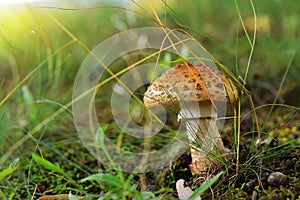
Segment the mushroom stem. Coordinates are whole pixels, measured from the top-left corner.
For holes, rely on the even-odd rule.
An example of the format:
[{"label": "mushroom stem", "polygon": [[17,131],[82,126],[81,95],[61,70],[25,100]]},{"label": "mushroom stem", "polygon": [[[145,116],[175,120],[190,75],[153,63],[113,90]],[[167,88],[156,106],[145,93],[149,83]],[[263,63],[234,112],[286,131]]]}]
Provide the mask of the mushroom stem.
[{"label": "mushroom stem", "polygon": [[210,159],[208,158],[210,154],[216,155],[224,150],[224,146],[216,124],[216,118],[200,118],[198,119],[190,119],[186,120],[187,128],[187,136],[188,134],[190,144],[192,161],[190,167],[192,174],[200,174],[204,175],[211,163]]},{"label": "mushroom stem", "polygon": [[180,114],[177,118],[182,118],[185,123],[191,151],[191,155],[192,161],[190,167],[192,174],[197,174],[205,176],[208,169],[212,162],[208,158],[210,154],[217,154],[224,151],[224,146],[219,132],[217,126],[217,118],[216,113],[212,105],[210,104],[199,105],[187,104],[185,108],[181,110]]}]

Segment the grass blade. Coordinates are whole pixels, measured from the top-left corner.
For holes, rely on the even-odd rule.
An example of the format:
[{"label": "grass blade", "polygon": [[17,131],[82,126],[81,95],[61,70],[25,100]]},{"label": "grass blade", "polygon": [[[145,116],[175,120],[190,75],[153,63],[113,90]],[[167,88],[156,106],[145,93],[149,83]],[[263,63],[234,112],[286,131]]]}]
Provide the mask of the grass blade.
[{"label": "grass blade", "polygon": [[64,174],[64,172],[60,167],[59,165],[56,165],[45,159],[33,153],[32,156],[32,157],[35,161],[36,162],[46,168],[54,172],[61,173],[59,174]]},{"label": "grass blade", "polygon": [[36,163],[40,164],[41,165],[47,169],[60,174],[64,176],[69,180],[72,184],[77,185],[75,181],[66,173],[61,169],[59,165],[54,164],[51,162],[33,153],[32,152],[32,157]]},{"label": "grass blade", "polygon": [[92,175],[91,175],[81,180],[81,182],[90,181],[102,181],[112,186],[113,186],[117,187],[122,188],[123,186],[122,182],[119,177],[115,176],[111,174],[94,174]]},{"label": "grass blade", "polygon": [[14,170],[14,169],[10,167],[8,168],[7,168],[1,171],[0,174],[0,181],[7,176],[11,174]]},{"label": "grass blade", "polygon": [[30,91],[27,85],[23,85],[22,87],[22,91],[25,105],[27,105],[28,109],[28,116],[31,122],[36,123],[38,123],[38,111],[34,101],[34,99],[31,92]]}]

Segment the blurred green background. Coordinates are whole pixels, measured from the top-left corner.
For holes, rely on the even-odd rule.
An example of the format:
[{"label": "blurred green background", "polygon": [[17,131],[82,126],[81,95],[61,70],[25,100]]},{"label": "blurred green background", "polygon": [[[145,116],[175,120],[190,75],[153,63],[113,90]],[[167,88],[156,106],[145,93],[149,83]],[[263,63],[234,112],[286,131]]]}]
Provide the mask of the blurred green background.
[{"label": "blurred green background", "polygon": [[[250,46],[241,25],[234,1],[206,1],[202,0],[198,1],[188,0],[184,2],[172,1],[156,1],[151,3],[147,1],[128,2],[119,6],[116,2],[112,7],[109,2],[103,4],[99,1],[94,1],[90,9],[84,10],[88,5],[72,3],[65,5],[58,2],[34,4],[26,6],[6,7],[1,7],[1,39],[0,43],[1,93],[2,98],[23,78],[41,63],[46,62],[25,84],[29,86],[34,85],[33,94],[37,99],[46,98],[57,100],[68,98],[64,90],[70,91],[73,81],[79,66],[87,54],[84,49],[75,43],[61,50],[64,45],[72,40],[53,20],[53,17],[66,28],[84,44],[91,49],[103,40],[114,34],[127,29],[146,26],[158,26],[154,19],[154,14],[151,7],[158,13],[161,21],[169,28],[181,27],[186,29],[192,34],[222,63],[231,69],[237,75],[243,77],[249,56]],[[295,105],[299,105],[298,97],[294,94],[299,94],[299,52],[292,59],[292,54],[297,49],[300,27],[298,0],[294,1],[268,0],[264,1],[254,1],[257,20],[257,33],[254,53],[246,86],[253,92],[254,99],[260,104],[272,102],[274,96],[278,89],[280,81],[290,61],[292,61],[291,68],[280,98],[281,102]],[[253,37],[254,22],[253,11],[249,1],[237,1],[239,9],[250,38]],[[73,10],[66,10],[55,8],[56,4],[65,8],[73,8]],[[39,8],[50,4],[52,8]]]},{"label": "blurred green background", "polygon": [[[251,41],[254,33],[254,13],[249,1],[244,1],[192,0],[180,1],[149,1],[127,2],[122,4],[96,1],[89,5],[70,3],[64,4],[59,1],[1,7],[0,30],[0,87],[2,104],[0,106],[0,127],[2,131],[0,137],[1,145],[12,144],[25,132],[30,130],[63,105],[71,101],[72,88],[76,74],[82,62],[88,54],[85,47],[91,50],[104,40],[112,35],[131,28],[150,26],[157,26],[156,13],[162,23],[169,28],[181,28],[186,30],[194,36],[208,51],[233,72],[240,81],[245,72],[251,48],[237,12],[239,12]],[[283,103],[299,107],[300,77],[300,59],[298,47],[300,30],[300,15],[299,0],[295,1],[271,0],[259,1],[254,2],[257,24],[257,30],[253,56],[251,60],[246,86],[251,92],[257,106],[272,102],[279,91],[278,103]],[[73,132],[72,117],[69,113],[64,113],[57,118],[51,120],[51,128],[63,132]],[[278,90],[280,83],[290,63],[290,67],[282,91]],[[30,77],[14,91],[13,88],[31,73]],[[12,93],[7,100],[3,98]],[[9,135],[10,140],[4,143]],[[30,98],[35,102],[30,104]]]}]

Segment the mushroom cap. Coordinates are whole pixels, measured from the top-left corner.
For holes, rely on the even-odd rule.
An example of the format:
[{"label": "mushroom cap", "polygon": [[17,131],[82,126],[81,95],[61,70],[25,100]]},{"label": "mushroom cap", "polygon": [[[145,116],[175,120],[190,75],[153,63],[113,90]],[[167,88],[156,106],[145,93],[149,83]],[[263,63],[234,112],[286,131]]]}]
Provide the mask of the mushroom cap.
[{"label": "mushroom cap", "polygon": [[165,72],[149,86],[147,90],[144,95],[144,103],[146,107],[150,108],[159,105],[170,105],[176,103],[180,101],[185,102],[195,102],[204,103],[217,101],[220,102],[234,102],[237,98],[237,90],[235,86],[231,80],[227,78],[224,74],[215,68],[207,66],[203,64],[199,64],[195,65],[193,64],[183,63],[175,66]]}]

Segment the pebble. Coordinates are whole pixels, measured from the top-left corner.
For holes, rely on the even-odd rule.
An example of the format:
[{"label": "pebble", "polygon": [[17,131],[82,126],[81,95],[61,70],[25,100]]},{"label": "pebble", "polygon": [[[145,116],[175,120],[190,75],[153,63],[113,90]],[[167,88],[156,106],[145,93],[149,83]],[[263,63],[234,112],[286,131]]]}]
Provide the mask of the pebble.
[{"label": "pebble", "polygon": [[274,172],[270,174],[267,180],[267,182],[270,186],[275,187],[280,187],[281,185],[285,186],[287,183],[287,179],[285,175],[279,172]]}]

